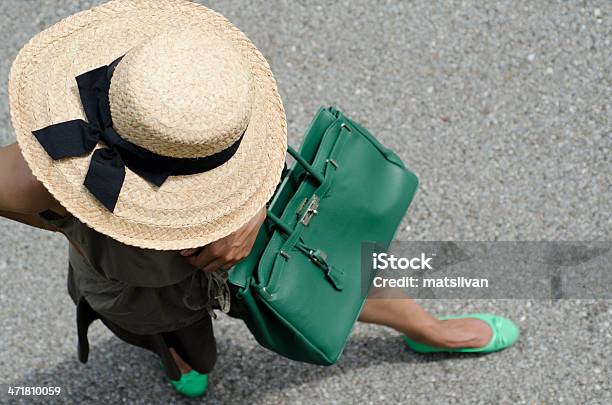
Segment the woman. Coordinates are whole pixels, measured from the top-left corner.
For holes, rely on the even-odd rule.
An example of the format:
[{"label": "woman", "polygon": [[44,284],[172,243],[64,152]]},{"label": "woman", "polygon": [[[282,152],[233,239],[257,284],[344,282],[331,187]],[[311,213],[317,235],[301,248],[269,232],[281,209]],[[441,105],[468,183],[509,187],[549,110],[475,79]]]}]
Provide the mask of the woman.
[{"label": "woman", "polygon": [[[88,361],[87,325],[99,318],[119,339],[157,353],[175,390],[187,396],[202,396],[217,355],[211,321],[215,308],[239,318],[241,305],[230,297],[224,272],[249,254],[283,169],[286,146],[286,124],[283,108],[270,67],[255,46],[235,27],[218,13],[187,1],[146,1],[117,0],[75,15],[36,35],[21,51],[12,67],[9,85],[12,117],[18,143],[0,149],[0,215],[29,225],[63,233],[70,242],[68,291],[76,305],[80,361]],[[368,298],[358,320],[392,327],[404,335],[407,344],[416,351],[496,351],[513,344],[519,331],[510,320],[490,315],[473,315],[445,320],[435,319],[409,298]]]}]

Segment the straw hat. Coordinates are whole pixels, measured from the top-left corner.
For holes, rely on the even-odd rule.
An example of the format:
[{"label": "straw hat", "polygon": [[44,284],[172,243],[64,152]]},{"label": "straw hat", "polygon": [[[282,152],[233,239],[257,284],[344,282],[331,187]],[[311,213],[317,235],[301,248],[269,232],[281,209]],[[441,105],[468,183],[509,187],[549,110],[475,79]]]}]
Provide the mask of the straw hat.
[{"label": "straw hat", "polygon": [[[100,6],[72,15],[35,36],[19,53],[10,72],[9,88],[11,115],[19,146],[34,175],[69,212],[92,228],[123,243],[144,248],[174,250],[202,246],[232,233],[255,215],[272,196],[283,168],[287,143],[285,114],[270,67],[262,55],[245,35],[221,15],[203,6],[184,0],[115,0]],[[83,85],[89,75],[102,67],[108,81],[105,96],[112,122],[110,131],[90,129],[92,115],[86,114]],[[99,137],[85,154],[66,153],[53,157],[53,150],[45,142],[58,145],[58,136],[76,136],[75,125],[90,136]],[[176,171],[160,179],[157,172],[167,162],[182,164],[190,161],[205,164],[193,170]],[[134,163],[128,152],[119,150],[122,144],[145,154],[144,161]],[[118,150],[113,146],[104,133],[119,135]],[[118,175],[111,181],[104,178],[107,169]],[[105,183],[115,183],[119,188],[107,192]],[[111,164],[104,161],[104,155],[119,159]],[[117,161],[125,165],[122,173],[116,166]],[[143,175],[147,170],[155,172],[150,176]]]}]

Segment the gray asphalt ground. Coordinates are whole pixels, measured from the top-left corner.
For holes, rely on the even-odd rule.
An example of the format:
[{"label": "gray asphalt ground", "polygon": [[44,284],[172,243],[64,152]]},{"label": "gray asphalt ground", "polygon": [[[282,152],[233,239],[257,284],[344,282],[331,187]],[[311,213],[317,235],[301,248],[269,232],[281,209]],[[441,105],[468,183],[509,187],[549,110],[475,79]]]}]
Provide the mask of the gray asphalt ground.
[{"label": "gray asphalt ground", "polygon": [[[382,142],[396,151],[419,176],[422,184],[409,217],[402,226],[398,240],[609,240],[612,228],[611,44],[611,3],[607,1],[434,2],[426,1],[218,1],[207,2],[247,33],[272,64],[286,108],[291,143],[296,145],[319,105],[335,105],[370,129]],[[484,300],[462,301],[425,300],[422,305],[438,314],[478,311],[508,315],[520,325],[523,336],[514,348],[489,356],[445,355],[422,356],[406,350],[397,332],[358,324],[338,365],[325,368],[290,362],[259,347],[241,323],[223,316],[215,322],[220,355],[206,399],[212,403],[559,403],[611,403],[612,307],[609,301]],[[75,308],[66,291],[67,247],[62,238],[0,219],[0,383],[15,385],[49,385],[62,387],[66,402],[186,403],[165,382],[154,355],[124,344],[97,322],[90,331],[92,350],[86,366],[76,360]],[[77,10],[87,8],[99,1],[56,0],[0,0],[0,145],[13,142],[6,87],[9,68],[19,48],[35,33]],[[0,392],[0,402],[9,399]]]}]

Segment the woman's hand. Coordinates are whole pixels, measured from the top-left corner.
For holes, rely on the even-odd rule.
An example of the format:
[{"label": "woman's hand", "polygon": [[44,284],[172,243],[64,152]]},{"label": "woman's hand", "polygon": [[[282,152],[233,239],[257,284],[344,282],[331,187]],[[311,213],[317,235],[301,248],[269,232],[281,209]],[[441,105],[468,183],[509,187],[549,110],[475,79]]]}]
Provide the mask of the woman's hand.
[{"label": "woman's hand", "polygon": [[240,228],[231,234],[207,245],[202,248],[188,249],[181,251],[181,255],[185,256],[189,263],[205,272],[213,272],[220,269],[227,270],[240,261],[248,256],[253,246],[259,230],[266,216],[266,208],[264,207],[248,222]]}]

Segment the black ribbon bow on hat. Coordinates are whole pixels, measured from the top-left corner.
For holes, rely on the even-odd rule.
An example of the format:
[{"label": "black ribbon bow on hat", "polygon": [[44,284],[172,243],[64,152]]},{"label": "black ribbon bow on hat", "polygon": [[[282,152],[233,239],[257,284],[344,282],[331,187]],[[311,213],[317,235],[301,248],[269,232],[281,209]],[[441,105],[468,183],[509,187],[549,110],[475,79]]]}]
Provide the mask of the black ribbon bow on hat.
[{"label": "black ribbon bow on hat", "polygon": [[156,186],[161,186],[169,176],[195,174],[211,170],[227,162],[236,152],[244,135],[244,133],[229,147],[215,154],[200,158],[174,158],[159,155],[123,139],[115,130],[112,125],[108,94],[112,75],[120,57],[109,65],[100,67],[76,77],[81,101],[88,122],[78,119],[55,124],[32,132],[33,134],[53,160],[79,156],[92,153],[99,141],[103,141],[107,147],[97,149],[92,155],[84,185],[109,211],[113,212],[124,181],[126,167]]}]

